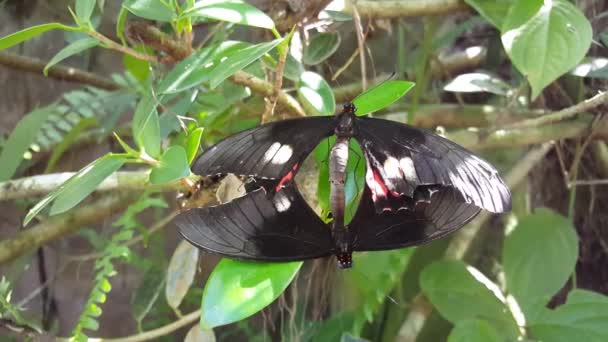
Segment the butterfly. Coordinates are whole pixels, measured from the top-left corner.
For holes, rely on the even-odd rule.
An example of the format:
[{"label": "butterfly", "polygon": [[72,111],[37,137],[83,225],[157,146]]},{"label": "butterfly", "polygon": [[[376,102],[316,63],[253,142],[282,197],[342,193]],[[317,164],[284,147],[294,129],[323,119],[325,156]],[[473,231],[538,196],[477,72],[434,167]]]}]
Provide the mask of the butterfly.
[{"label": "butterfly", "polygon": [[[358,251],[389,250],[419,245],[444,236],[462,227],[484,209],[493,213],[501,213],[511,209],[511,193],[493,166],[459,145],[431,132],[392,121],[355,115],[356,107],[348,102],[336,116],[298,118],[270,123],[229,136],[204,152],[194,163],[193,172],[204,177],[231,174],[251,178],[246,195],[221,205],[190,209],[179,214],[175,220],[183,237],[197,247],[231,258],[272,262],[297,261],[335,255],[340,268],[352,268],[352,253]],[[298,190],[294,178],[303,161],[323,139],[333,135],[337,138],[329,154],[331,223],[325,223],[309,206]],[[347,225],[344,220],[345,202],[344,186],[350,139],[355,139],[363,151],[366,167],[363,194],[355,215]]]}]

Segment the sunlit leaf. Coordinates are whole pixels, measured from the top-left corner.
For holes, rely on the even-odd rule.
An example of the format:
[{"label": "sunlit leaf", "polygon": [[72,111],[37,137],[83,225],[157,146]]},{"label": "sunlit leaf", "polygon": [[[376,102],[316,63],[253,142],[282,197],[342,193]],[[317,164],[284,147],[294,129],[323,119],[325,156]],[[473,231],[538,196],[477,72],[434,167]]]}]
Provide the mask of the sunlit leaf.
[{"label": "sunlit leaf", "polygon": [[317,115],[333,115],[335,108],[335,100],[333,92],[328,83],[319,74],[307,71],[301,74],[298,84],[298,94],[300,99],[308,109],[312,110]]},{"label": "sunlit leaf", "polygon": [[386,107],[399,99],[415,86],[415,83],[407,81],[395,80],[388,80],[370,89],[356,97],[352,102],[357,108],[356,114],[360,116],[371,113]]},{"label": "sunlit leaf", "polygon": [[234,0],[200,0],[195,3],[193,7],[188,9],[183,13],[182,17],[202,17],[239,24],[244,25],[270,29],[274,28],[274,22],[269,16],[255,7],[242,1]]},{"label": "sunlit leaf", "polygon": [[150,176],[150,184],[162,184],[188,176],[190,172],[187,155],[184,147],[175,144],[164,152],[159,161],[160,165],[152,169]]},{"label": "sunlit leaf", "polygon": [[172,8],[168,7],[166,4],[170,3],[170,1],[148,0],[125,0],[122,5],[133,14],[137,16],[145,19],[154,20],[162,22],[168,22],[172,21],[176,17],[174,12]]},{"label": "sunlit leaf", "polygon": [[157,99],[151,94],[149,94],[142,98],[136,107],[132,122],[132,128],[133,136],[139,148],[145,151],[149,155],[153,157],[158,157],[160,154],[160,129],[157,108]]}]

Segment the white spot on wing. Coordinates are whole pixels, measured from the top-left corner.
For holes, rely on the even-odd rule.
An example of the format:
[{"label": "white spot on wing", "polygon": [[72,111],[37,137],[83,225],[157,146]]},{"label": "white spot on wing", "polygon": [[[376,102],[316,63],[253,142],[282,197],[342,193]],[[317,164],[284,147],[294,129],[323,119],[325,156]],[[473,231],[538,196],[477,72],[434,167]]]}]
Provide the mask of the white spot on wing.
[{"label": "white spot on wing", "polygon": [[388,178],[396,179],[401,178],[401,172],[399,166],[399,162],[396,158],[389,156],[388,156],[384,163],[383,167],[387,177]]},{"label": "white spot on wing", "polygon": [[272,164],[280,165],[285,163],[290,159],[293,154],[293,149],[288,145],[282,145],[278,151],[276,153],[273,159],[272,160]]},{"label": "white spot on wing", "polygon": [[399,160],[399,165],[403,173],[406,180],[411,183],[415,184],[419,181],[417,175],[413,161],[410,157],[404,157]]},{"label": "white spot on wing", "polygon": [[291,202],[289,198],[282,193],[278,193],[275,198],[275,206],[276,210],[280,213],[287,211],[291,206]]},{"label": "white spot on wing", "polygon": [[262,163],[266,163],[273,159],[273,158],[277,152],[280,148],[281,147],[281,143],[277,142],[274,142],[268,149],[265,153],[261,161]]}]

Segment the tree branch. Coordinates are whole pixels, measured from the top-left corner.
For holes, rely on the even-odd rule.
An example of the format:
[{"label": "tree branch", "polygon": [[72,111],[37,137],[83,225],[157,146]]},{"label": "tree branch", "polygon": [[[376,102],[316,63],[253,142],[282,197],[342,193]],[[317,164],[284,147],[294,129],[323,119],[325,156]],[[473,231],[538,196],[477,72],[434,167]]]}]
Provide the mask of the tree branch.
[{"label": "tree branch", "polygon": [[105,196],[89,205],[79,207],[63,214],[52,217],[45,221],[38,224],[31,228],[23,230],[13,237],[0,241],[0,264],[10,261],[31,249],[38,247],[49,241],[76,231],[86,225],[95,223],[118,212],[136,200],[138,193],[130,192],[126,193],[122,193],[112,194]]},{"label": "tree branch", "polygon": [[98,341],[109,342],[135,342],[152,340],[169,334],[198,320],[200,316],[200,310],[196,310],[167,325],[148,331],[134,335],[129,336],[120,338],[97,339]]},{"label": "tree branch", "polygon": [[[48,69],[48,76],[57,79],[72,82],[90,85],[97,88],[108,90],[116,90],[121,88],[121,86],[109,79],[84,71],[75,68],[56,65]],[[37,58],[18,55],[6,52],[0,52],[0,64],[8,68],[20,70],[41,75],[47,63]]]},{"label": "tree branch", "polygon": [[353,13],[353,6],[355,6],[361,17],[382,18],[393,18],[416,17],[430,15],[436,15],[453,14],[460,11],[465,11],[470,9],[462,0],[419,0],[397,1],[356,1],[355,4],[352,0],[347,2],[344,11],[348,13]]}]

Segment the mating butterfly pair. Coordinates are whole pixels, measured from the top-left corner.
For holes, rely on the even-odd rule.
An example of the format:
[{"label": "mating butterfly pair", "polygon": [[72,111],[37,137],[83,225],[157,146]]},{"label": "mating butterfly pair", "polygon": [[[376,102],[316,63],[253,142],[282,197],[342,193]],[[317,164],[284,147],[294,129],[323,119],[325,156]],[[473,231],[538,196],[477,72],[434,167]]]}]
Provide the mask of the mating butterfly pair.
[{"label": "mating butterfly pair", "polygon": [[[352,267],[352,252],[394,249],[417,245],[445,236],[466,224],[483,209],[497,214],[511,209],[511,196],[508,188],[491,165],[457,144],[430,132],[392,121],[355,116],[355,105],[348,103],[340,113],[332,117],[312,117],[275,122],[244,131],[224,139],[201,155],[194,164],[193,171],[197,174],[207,176],[229,174],[251,177],[259,186],[242,197],[221,205],[187,210],[179,215],[175,221],[185,239],[200,248],[232,258],[266,261],[294,261],[336,255],[340,268]],[[330,224],[324,223],[302,198],[293,179],[300,165],[322,139],[336,134],[336,142],[330,153],[330,205],[333,219]],[[350,138],[356,139],[363,151],[366,163],[366,183],[358,210],[349,224],[344,224],[344,185]]]}]

